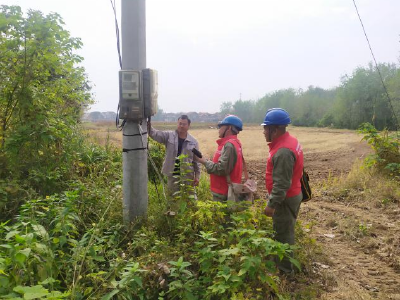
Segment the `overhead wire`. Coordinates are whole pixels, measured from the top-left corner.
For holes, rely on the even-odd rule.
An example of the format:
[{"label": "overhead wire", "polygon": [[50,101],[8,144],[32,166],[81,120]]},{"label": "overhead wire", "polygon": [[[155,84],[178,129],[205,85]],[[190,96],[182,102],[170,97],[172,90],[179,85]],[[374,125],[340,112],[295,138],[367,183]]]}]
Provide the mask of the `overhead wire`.
[{"label": "overhead wire", "polygon": [[[115,0],[110,0],[111,5],[113,10],[114,16],[115,26],[115,30],[117,42],[117,49],[120,67],[121,71],[122,69],[122,60],[120,46],[120,37],[119,26],[116,11],[116,7]],[[117,128],[121,131],[125,123],[125,120],[119,127],[119,117],[120,105],[118,104],[115,124],[116,122],[116,128]]]},{"label": "overhead wire", "polygon": [[116,13],[116,9],[115,0],[110,0],[111,5],[113,10],[115,23],[115,29],[117,41],[117,48],[119,61],[120,67],[121,70],[122,68],[122,58],[120,48],[120,37],[118,21]]},{"label": "overhead wire", "polygon": [[393,115],[393,118],[395,122],[395,130],[398,131],[399,127],[399,122],[396,114],[392,104],[391,98],[389,94],[386,86],[384,82],[383,77],[378,66],[374,53],[372,49],[371,44],[368,37],[357,6],[355,0],[353,0],[353,3],[356,11],[363,30],[366,39],[372,56],[382,84],[391,110]]}]

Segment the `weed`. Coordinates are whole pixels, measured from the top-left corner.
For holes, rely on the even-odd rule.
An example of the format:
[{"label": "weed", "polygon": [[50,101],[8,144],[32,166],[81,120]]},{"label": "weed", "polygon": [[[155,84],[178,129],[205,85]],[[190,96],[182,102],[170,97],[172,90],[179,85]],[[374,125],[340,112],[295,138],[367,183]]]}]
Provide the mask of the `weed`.
[{"label": "weed", "polygon": [[378,170],[364,167],[362,162],[358,161],[353,166],[351,170],[347,176],[342,178],[328,188],[334,196],[342,201],[364,203],[364,205],[373,205],[376,207],[384,206],[390,208],[392,204],[400,202],[400,187],[397,181],[392,180]]},{"label": "weed", "polygon": [[159,175],[161,170],[165,155],[165,146],[162,144],[155,141],[149,138],[148,142],[148,146],[149,156],[150,156],[153,163],[149,163],[148,166],[148,175],[149,181],[150,181],[155,184],[159,184],[162,179]]},{"label": "weed", "polygon": [[360,221],[356,219],[351,217],[346,217],[348,218],[343,219],[338,222],[338,228],[341,233],[346,237],[351,240],[355,241],[359,241],[359,239],[367,237],[371,235],[372,231],[372,224],[364,222],[360,222]]},{"label": "weed", "polygon": [[371,146],[375,153],[369,156],[365,161],[366,167],[377,167],[377,169],[389,175],[395,179],[400,179],[400,140],[398,136],[392,135],[385,129],[381,134],[369,123],[365,123],[360,126],[359,132],[364,134],[364,138]]},{"label": "weed", "polygon": [[359,223],[358,228],[359,232],[361,236],[366,236],[368,235],[370,226],[366,224],[362,223]]}]

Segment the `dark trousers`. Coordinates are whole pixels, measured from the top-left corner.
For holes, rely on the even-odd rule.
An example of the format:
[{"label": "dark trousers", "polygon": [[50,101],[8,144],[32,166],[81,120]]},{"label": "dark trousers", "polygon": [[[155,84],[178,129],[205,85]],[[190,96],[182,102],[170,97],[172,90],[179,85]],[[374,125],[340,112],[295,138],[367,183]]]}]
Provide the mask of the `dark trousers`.
[{"label": "dark trousers", "polygon": [[[276,206],[275,211],[273,217],[273,226],[275,233],[275,240],[276,240],[282,243],[286,243],[290,245],[294,245],[295,241],[295,227],[296,221],[299,211],[300,206],[302,199],[302,194],[300,193],[299,195],[285,199],[282,204]],[[282,271],[286,273],[290,273],[294,272],[292,264],[288,258],[284,258],[283,260],[278,262],[278,268]]]}]

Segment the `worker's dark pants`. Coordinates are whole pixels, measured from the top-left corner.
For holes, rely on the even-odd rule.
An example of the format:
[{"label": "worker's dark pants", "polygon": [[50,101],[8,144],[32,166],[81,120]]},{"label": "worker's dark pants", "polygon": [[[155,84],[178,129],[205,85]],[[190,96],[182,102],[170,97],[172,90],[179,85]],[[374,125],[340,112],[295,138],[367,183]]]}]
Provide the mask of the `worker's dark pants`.
[{"label": "worker's dark pants", "polygon": [[[290,245],[294,245],[295,241],[295,225],[299,210],[302,199],[302,194],[300,193],[299,195],[285,199],[282,204],[276,206],[275,211],[273,217],[273,226],[275,233],[275,240],[276,240],[282,243],[286,243]],[[282,271],[286,273],[290,273],[294,272],[292,263],[290,262],[288,258],[284,258],[283,260],[278,262],[278,268]]]}]

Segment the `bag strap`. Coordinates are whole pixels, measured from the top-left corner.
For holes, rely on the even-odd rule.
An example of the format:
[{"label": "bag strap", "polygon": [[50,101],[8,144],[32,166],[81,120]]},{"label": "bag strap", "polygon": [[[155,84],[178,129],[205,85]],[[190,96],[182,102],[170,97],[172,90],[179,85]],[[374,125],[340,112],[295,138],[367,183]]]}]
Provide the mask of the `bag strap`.
[{"label": "bag strap", "polygon": [[243,166],[242,173],[244,173],[245,178],[246,182],[249,178],[249,176],[246,163],[244,158],[243,151],[242,153],[242,158]]},{"label": "bag strap", "polygon": [[231,185],[232,184],[229,173],[227,176],[226,174],[226,177],[228,185]]}]

